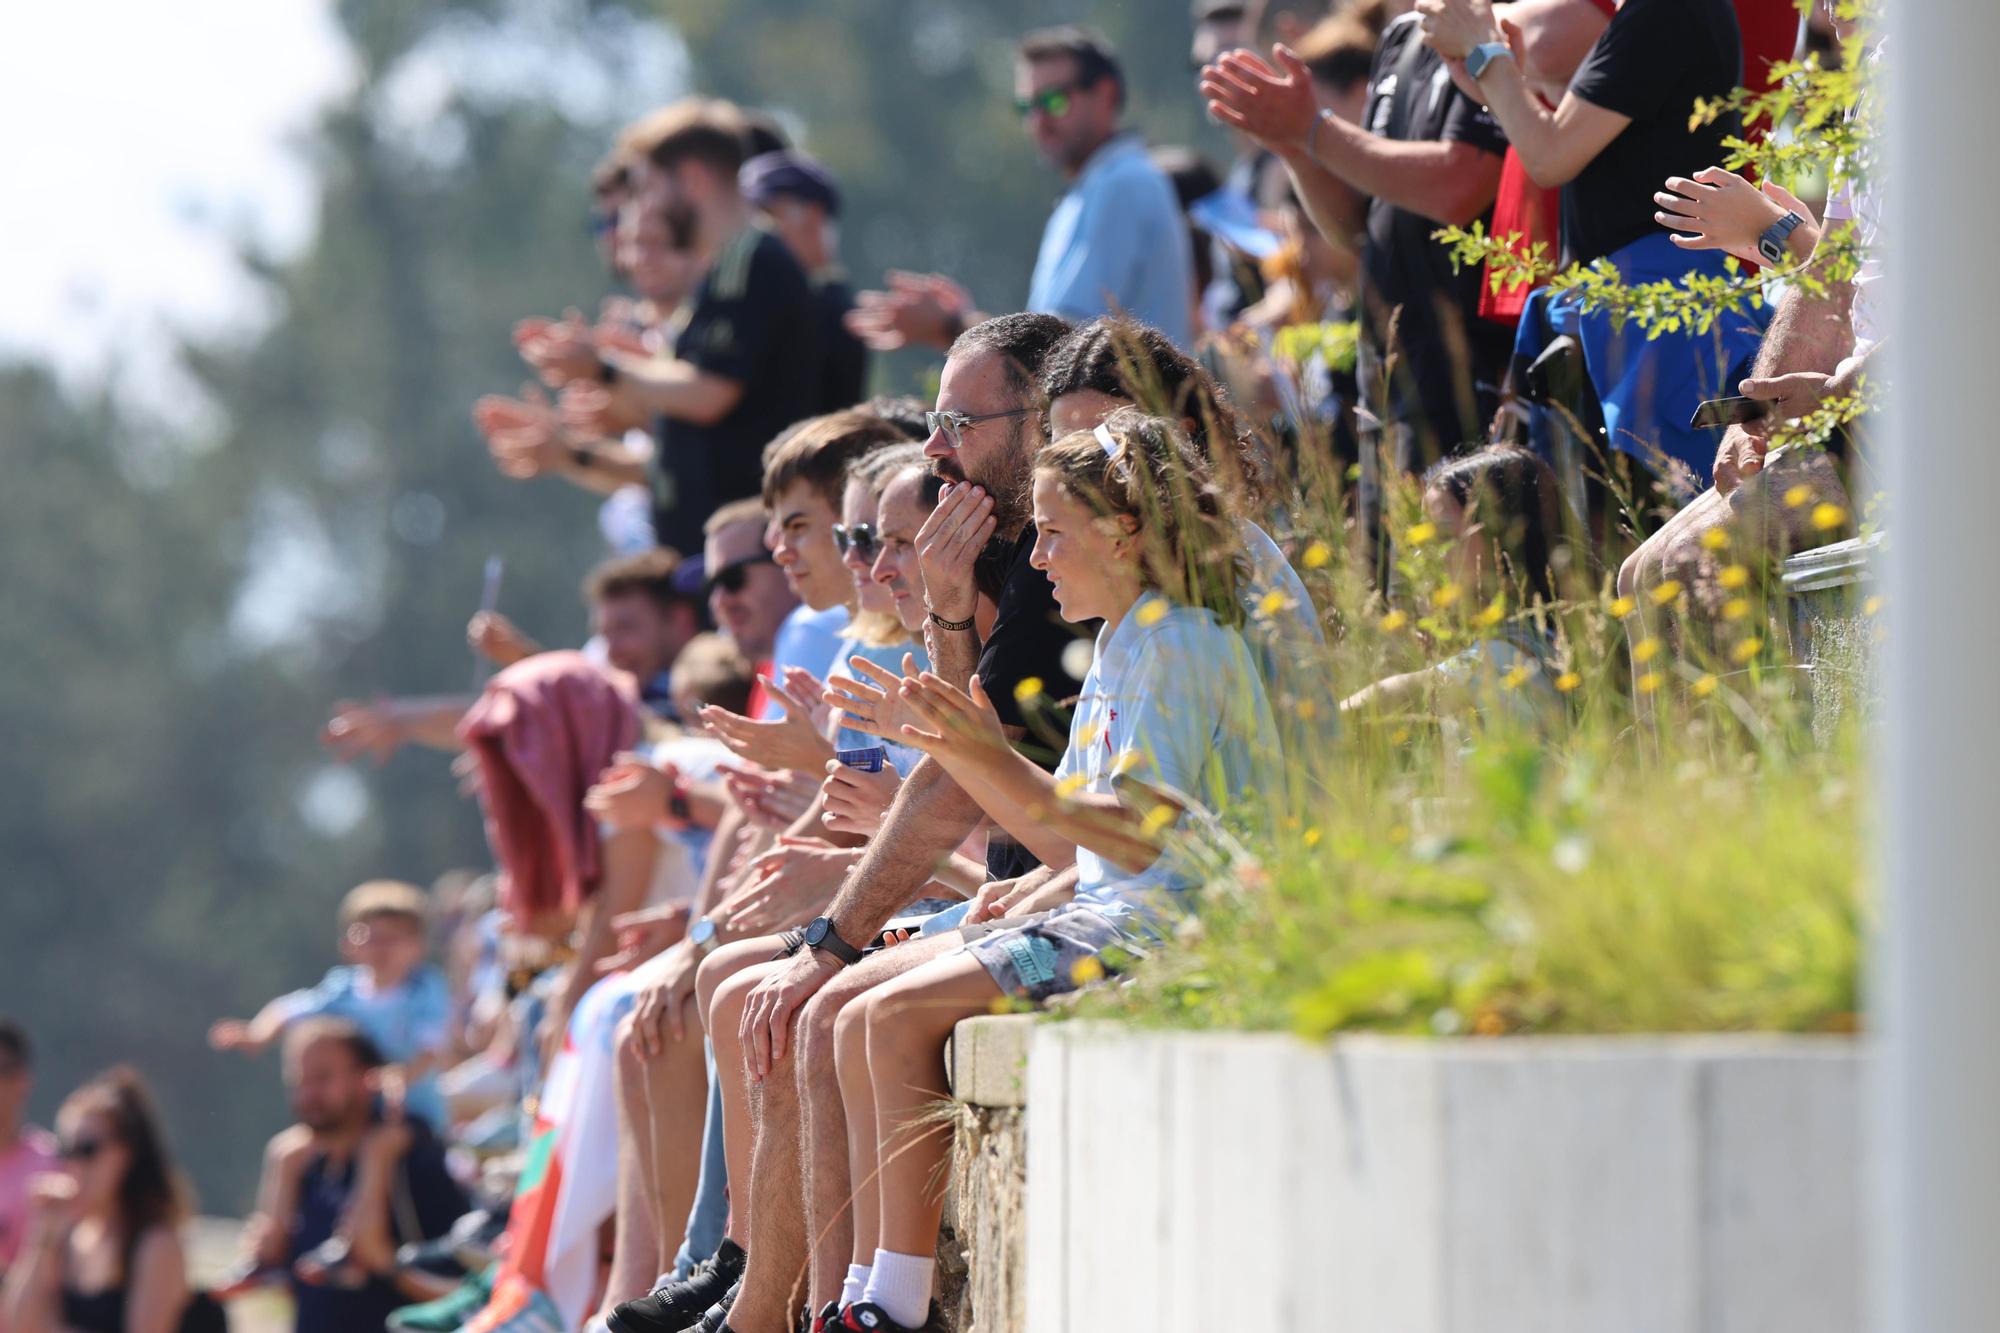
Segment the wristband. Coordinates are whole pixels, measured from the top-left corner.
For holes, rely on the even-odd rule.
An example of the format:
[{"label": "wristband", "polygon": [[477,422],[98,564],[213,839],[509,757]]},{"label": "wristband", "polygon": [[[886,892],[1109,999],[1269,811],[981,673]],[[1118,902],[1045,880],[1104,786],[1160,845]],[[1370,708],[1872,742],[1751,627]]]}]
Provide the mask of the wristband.
[{"label": "wristband", "polygon": [[927,614],[930,621],[941,629],[953,632],[963,632],[974,628],[975,618],[969,617],[961,621],[947,620],[931,609],[927,607]]},{"label": "wristband", "polygon": [[601,353],[598,358],[596,377],[599,383],[608,386],[616,383],[619,377],[619,372],[615,365],[603,358]]},{"label": "wristband", "polygon": [[586,444],[576,444],[569,447],[569,456],[573,465],[580,470],[591,470],[595,465],[597,460],[593,450]]}]

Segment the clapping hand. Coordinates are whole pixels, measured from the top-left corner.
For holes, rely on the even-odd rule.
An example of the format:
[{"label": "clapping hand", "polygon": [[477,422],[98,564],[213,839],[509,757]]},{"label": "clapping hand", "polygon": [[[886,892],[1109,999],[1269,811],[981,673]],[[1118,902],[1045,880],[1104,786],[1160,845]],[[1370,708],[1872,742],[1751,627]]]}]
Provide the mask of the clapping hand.
[{"label": "clapping hand", "polygon": [[828,761],[820,792],[822,825],[830,831],[871,838],[880,828],[884,814],[900,789],[902,778],[889,766],[873,772],[844,765],[837,761]]},{"label": "clapping hand", "polygon": [[788,828],[805,813],[817,791],[818,784],[811,775],[788,769],[774,772],[721,764],[719,768],[731,796],[752,822],[763,827],[781,831]]},{"label": "clapping hand", "polygon": [[531,384],[524,387],[520,398],[487,394],[476,401],[472,415],[500,472],[511,479],[524,480],[551,473],[559,467],[565,437],[555,409],[540,388]]},{"label": "clapping hand", "polygon": [[1307,66],[1288,46],[1273,47],[1276,70],[1251,50],[1230,51],[1202,70],[1199,88],[1212,118],[1249,136],[1267,150],[1280,154],[1305,148],[1320,109]]},{"label": "clapping hand", "polygon": [[852,849],[838,848],[816,839],[783,836],[774,847],[750,863],[741,887],[718,907],[717,916],[737,935],[750,936],[765,934],[809,920],[832,898],[858,854]]},{"label": "clapping hand", "polygon": [[964,326],[974,307],[969,293],[952,279],[938,274],[920,274],[891,270],[886,276],[887,290],[859,292],[845,321],[848,330],[873,350],[892,351],[911,345],[927,345],[941,349],[948,346],[956,328]]},{"label": "clapping hand", "polygon": [[970,693],[962,691],[932,672],[924,672],[913,678],[905,678],[900,688],[903,704],[917,720],[900,728],[905,742],[935,757],[949,769],[963,765],[978,766],[1011,752],[1000,720],[977,675],[970,678]]},{"label": "clapping hand", "polygon": [[1691,178],[1669,177],[1654,199],[1659,208],[1654,219],[1674,232],[1670,240],[1684,250],[1721,250],[1748,263],[1759,266],[1765,262],[1756,245],[1764,232],[1790,212],[1811,223],[1811,210],[1776,182],[1768,179],[1759,187],[1740,175],[1715,165],[1696,172]]},{"label": "clapping hand", "polygon": [[620,753],[589,789],[584,798],[584,808],[594,817],[618,831],[649,828],[668,819],[675,774],[671,766],[658,767],[638,754]]},{"label": "clapping hand", "polygon": [[522,320],[515,325],[514,340],[518,352],[548,386],[558,388],[575,381],[596,379],[600,363],[593,330],[578,310],[571,309],[558,321],[536,318]]},{"label": "clapping hand", "polygon": [[[819,711],[816,695],[799,693],[791,684],[766,680],[767,692],[781,705],[782,717],[768,720],[751,719],[715,705],[703,706],[698,716],[707,730],[740,757],[767,769],[791,769],[815,774],[834,751],[814,715]],[[814,686],[820,683],[808,673],[802,673]]]},{"label": "clapping hand", "polygon": [[870,684],[852,676],[835,673],[831,675],[821,696],[823,702],[841,712],[843,725],[882,738],[901,741],[901,727],[911,719],[902,706],[899,688],[904,678],[917,675],[915,655],[906,653],[903,660],[903,674],[899,675],[868,659],[857,656],[850,659],[849,665],[876,683]]}]

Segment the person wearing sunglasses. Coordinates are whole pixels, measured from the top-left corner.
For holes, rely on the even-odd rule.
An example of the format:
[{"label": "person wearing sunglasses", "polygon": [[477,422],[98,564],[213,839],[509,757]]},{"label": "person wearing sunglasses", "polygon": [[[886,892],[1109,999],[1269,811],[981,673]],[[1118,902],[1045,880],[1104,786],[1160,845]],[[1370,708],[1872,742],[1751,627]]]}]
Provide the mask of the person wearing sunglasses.
[{"label": "person wearing sunglasses", "polygon": [[186,1207],[149,1092],[135,1071],[117,1068],[93,1079],[71,1094],[57,1115],[61,1169],[36,1177],[31,1186],[31,1219],[22,1253],[8,1273],[0,1310],[0,1323],[12,1333],[175,1333],[191,1300],[179,1230]]},{"label": "person wearing sunglasses", "polygon": [[[1120,127],[1126,99],[1125,77],[1116,53],[1102,37],[1082,27],[1067,26],[1030,33],[1017,47],[1015,107],[1036,150],[1068,183],[1045,225],[1024,309],[1079,321],[1121,312],[1162,330],[1180,347],[1192,347],[1193,267],[1191,244],[1172,182],[1151,159],[1138,133]],[[888,290],[860,293],[848,326],[873,347],[887,351],[915,343],[946,349],[960,332],[986,319],[963,288],[944,275],[891,272]]]}]

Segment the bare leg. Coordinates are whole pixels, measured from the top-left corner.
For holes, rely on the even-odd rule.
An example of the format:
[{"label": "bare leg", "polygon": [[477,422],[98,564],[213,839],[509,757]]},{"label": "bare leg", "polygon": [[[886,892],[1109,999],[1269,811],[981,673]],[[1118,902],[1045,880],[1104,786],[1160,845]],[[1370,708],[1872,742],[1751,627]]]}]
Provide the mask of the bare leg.
[{"label": "bare leg", "polygon": [[[850,1171],[851,1148],[848,1115],[843,1105],[848,1087],[836,1057],[837,1029],[857,1000],[877,986],[958,945],[960,936],[949,933],[932,939],[917,938],[872,955],[834,977],[803,1007],[798,1028],[799,1058],[794,1062],[802,1120],[801,1148],[811,1263],[809,1305],[815,1311],[837,1297],[856,1244],[854,1236],[864,1198],[869,1212],[870,1245],[866,1257],[852,1262],[866,1263],[872,1257],[876,1207],[872,1182],[857,1191],[856,1184],[867,1179]],[[864,1115],[872,1135],[874,1115],[871,1089]],[[864,1059],[856,1064],[860,1084],[868,1086]]]},{"label": "bare leg", "polygon": [[750,1181],[753,1129],[749,1088],[738,1031],[740,994],[730,1015],[719,1018],[713,1011],[717,991],[731,979],[748,974],[760,981],[779,945],[775,937],[744,941],[718,949],[701,965],[696,984],[697,1001],[715,1053],[716,1074],[722,1090],[724,1147],[730,1191],[731,1221],[727,1232],[740,1244],[749,1249],[752,1225]]},{"label": "bare leg", "polygon": [[951,1145],[951,1126],[932,1115],[936,1104],[948,1096],[943,1047],[958,1020],[989,1012],[1000,991],[983,966],[969,954],[957,953],[938,958],[874,991],[865,999],[868,1057],[878,1122],[882,1211],[880,1249],[897,1254],[927,1257],[935,1252],[942,1211],[945,1171]]},{"label": "bare leg", "polygon": [[703,1127],[707,1110],[706,1052],[701,1031],[694,1023],[686,1023],[678,1040],[665,1031],[663,1050],[640,1063],[641,1091],[647,1112],[640,1131],[647,1141],[646,1151],[651,1161],[651,1196],[655,1205],[653,1261],[655,1274],[668,1268],[683,1234],[698,1185]]},{"label": "bare leg", "polygon": [[643,1295],[666,1266],[660,1257],[663,1246],[657,1221],[661,1214],[651,1149],[650,1110],[645,1091],[644,1058],[629,1017],[619,1023],[615,1047],[615,1076],[618,1099],[618,1183],[612,1260],[600,1313],[608,1313],[613,1306]]},{"label": "bare leg", "polygon": [[[803,1300],[806,1241],[799,1158],[799,1110],[789,1056],[763,1082],[748,1085],[748,1123],[754,1126],[748,1172],[738,1177],[731,1144],[733,1230],[749,1230],[748,1265],[728,1324],[735,1333],[789,1333]],[[747,997],[764,976],[761,968],[749,968],[729,978],[714,992],[709,1017],[716,1039],[719,1076],[725,1057],[725,1034],[734,1071],[742,1071],[741,1048],[734,1035]],[[746,1203],[750,1225],[742,1227]]]}]

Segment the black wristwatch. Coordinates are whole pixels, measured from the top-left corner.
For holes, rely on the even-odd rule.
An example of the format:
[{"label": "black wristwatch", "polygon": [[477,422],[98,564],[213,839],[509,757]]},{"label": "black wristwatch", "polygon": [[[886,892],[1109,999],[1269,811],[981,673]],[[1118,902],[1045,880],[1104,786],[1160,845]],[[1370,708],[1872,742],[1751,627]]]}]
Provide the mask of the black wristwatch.
[{"label": "black wristwatch", "polygon": [[1758,252],[1768,266],[1777,267],[1783,263],[1787,253],[1787,240],[1791,233],[1804,223],[1804,219],[1796,213],[1787,212],[1785,216],[1775,222],[1760,235],[1757,244]]},{"label": "black wristwatch", "polygon": [[830,955],[845,965],[851,966],[859,962],[863,954],[839,935],[830,916],[822,916],[813,920],[805,930],[804,941],[807,947]]},{"label": "black wristwatch", "polygon": [[596,377],[599,383],[609,387],[618,381],[619,373],[617,366],[606,359],[600,354],[598,358]]}]

